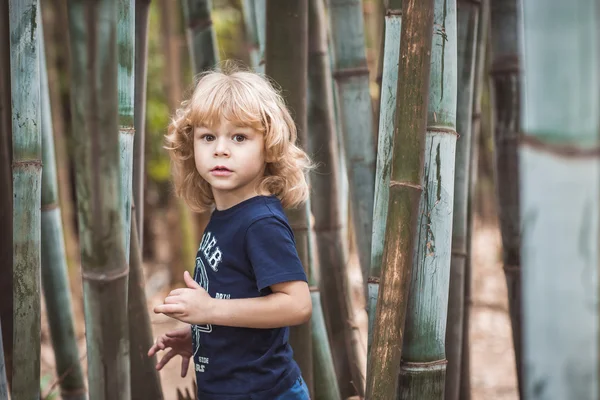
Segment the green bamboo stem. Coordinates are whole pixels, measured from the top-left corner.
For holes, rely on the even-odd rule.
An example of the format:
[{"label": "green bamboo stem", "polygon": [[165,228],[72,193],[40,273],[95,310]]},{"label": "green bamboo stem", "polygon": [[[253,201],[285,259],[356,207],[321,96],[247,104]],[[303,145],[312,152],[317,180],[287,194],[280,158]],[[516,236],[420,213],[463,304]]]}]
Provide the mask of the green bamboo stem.
[{"label": "green bamboo stem", "polygon": [[[402,5],[402,20],[399,63],[395,105],[393,150],[389,189],[389,197],[384,250],[381,263],[381,281],[378,297],[367,379],[367,399],[394,399],[396,395],[403,338],[405,334],[404,323],[407,309],[408,295],[412,264],[422,188],[423,167],[428,100],[433,23],[434,1],[403,0]],[[391,2],[390,7],[397,6],[396,2]]]},{"label": "green bamboo stem", "polygon": [[464,292],[466,272],[466,264],[469,256],[468,251],[468,232],[469,228],[468,203],[471,186],[470,180],[471,152],[472,141],[471,137],[474,71],[480,5],[470,0],[457,0],[457,65],[458,69],[457,80],[458,91],[457,96],[456,127],[460,136],[456,146],[453,216],[452,231],[452,251],[450,271],[450,282],[446,331],[446,357],[448,361],[446,377],[445,400],[458,400],[460,392],[460,376],[461,372],[464,320],[464,315],[469,312],[464,306]]},{"label": "green bamboo stem", "polygon": [[[304,0],[285,2],[274,0],[268,0],[266,4],[266,16],[265,73],[281,86],[286,102],[290,109],[298,130],[298,145],[306,150],[307,142],[306,128],[307,124],[306,101],[308,61],[307,53],[308,49],[308,0]],[[295,359],[299,365],[310,392],[314,394],[313,385],[313,373],[311,322],[290,328],[290,342],[294,351]],[[307,274],[310,275],[311,266],[310,257],[311,230],[309,217],[310,213],[310,199],[305,204],[286,212],[295,236],[298,254]],[[294,46],[289,45],[294,42]]]},{"label": "green bamboo stem", "polygon": [[484,76],[486,56],[486,43],[488,35],[489,19],[489,0],[482,0],[479,4],[479,17],[475,63],[475,72],[473,93],[471,139],[471,157],[469,170],[470,178],[467,218],[467,258],[465,266],[465,278],[463,302],[464,311],[463,320],[463,337],[461,361],[460,390],[459,399],[464,400],[471,400],[470,365],[470,343],[469,339],[470,325],[470,313],[472,302],[471,296],[472,290],[472,246],[473,222],[475,211],[476,184],[478,173],[478,148],[481,126],[481,100],[483,89],[485,83]]},{"label": "green bamboo stem", "polygon": [[187,40],[194,70],[196,74],[200,72],[214,68],[219,61],[219,57],[215,34],[211,18],[211,0],[182,0],[187,29]]},{"label": "green bamboo stem", "polygon": [[82,370],[79,359],[79,353],[74,328],[74,322],[70,289],[60,206],[58,202],[58,184],[54,146],[52,118],[47,75],[45,49],[43,35],[43,25],[39,24],[38,28],[39,34],[39,45],[41,114],[42,158],[43,165],[41,195],[41,252],[42,268],[41,272],[42,284],[52,342],[56,361],[56,373],[60,378],[61,397],[66,400],[73,400],[86,399],[86,389]]},{"label": "green bamboo stem", "polygon": [[[364,31],[361,0],[329,0],[329,7],[335,80],[337,89],[341,124],[345,149],[347,173],[350,184],[351,203],[354,228],[365,291],[370,263],[373,203],[373,197],[375,182],[375,145],[373,131],[373,113],[369,87],[369,74],[365,54]],[[364,382],[360,382],[359,394],[364,391]]]},{"label": "green bamboo stem", "polygon": [[126,260],[129,259],[131,208],[133,177],[133,161],[135,129],[134,124],[135,56],[135,0],[118,0],[119,5],[117,31],[118,61],[118,111],[119,115],[120,171],[120,196]]},{"label": "green bamboo stem", "polygon": [[[524,73],[520,98],[521,123],[511,132],[522,132],[518,144],[520,195],[521,256],[523,287],[523,319],[524,399],[594,399],[599,397],[599,343],[598,290],[599,236],[598,227],[600,164],[599,156],[600,140],[600,94],[598,88],[600,65],[598,46],[598,2],[583,0],[568,2],[531,0],[518,5],[518,24],[513,34],[523,34],[518,53]],[[497,2],[492,2],[492,27],[495,23],[494,10]],[[515,79],[512,88],[518,87]]]},{"label": "green bamboo stem", "polygon": [[431,399],[442,399],[444,395],[446,364],[445,339],[450,275],[454,185],[455,153],[457,136],[456,129],[457,91],[457,47],[456,0],[435,0],[434,15],[434,31],[431,50],[431,70],[423,184],[424,188],[419,208],[419,217],[405,329],[406,335],[403,343],[399,390],[400,399],[426,398]]},{"label": "green bamboo stem", "polygon": [[384,39],[381,84],[378,143],[373,218],[373,225],[370,272],[367,284],[368,294],[368,354],[370,354],[380,280],[388,209],[390,174],[391,174],[395,112],[396,108],[396,98],[398,86],[398,76],[402,19],[402,0],[391,0],[385,13],[385,32]]},{"label": "green bamboo stem", "polygon": [[[337,354],[344,357],[338,361],[338,366],[342,365],[349,386],[351,378],[349,369],[350,361],[357,359],[357,348],[352,346],[354,330],[351,322],[353,318],[347,281],[347,266],[348,255],[344,245],[345,237],[342,229],[340,211],[338,204],[343,200],[337,186],[340,175],[344,172],[339,170],[338,141],[334,118],[332,77],[327,48],[327,27],[323,0],[309,0],[308,86],[308,150],[319,167],[310,177],[311,183],[311,207],[315,219],[314,232],[315,239],[318,244],[317,257],[320,268],[320,276],[311,270],[311,282],[313,301],[313,350],[315,377],[315,398],[326,400],[342,400],[335,368],[333,348],[337,348]],[[327,333],[322,298],[327,298],[339,317],[329,320],[338,324],[330,325],[331,345]]]},{"label": "green bamboo stem", "polygon": [[11,166],[12,162],[12,120],[11,99],[10,37],[8,1],[0,2],[0,189],[0,226],[4,227],[4,240],[0,241],[0,264],[5,266],[0,269],[0,320],[3,326],[2,335],[4,346],[4,358],[9,386],[12,378],[13,319],[13,262],[12,258],[13,248],[13,208],[12,201],[13,195]]},{"label": "green bamboo stem", "polygon": [[156,363],[156,355],[151,358],[147,357],[147,352],[153,343],[153,336],[150,318],[148,314],[143,271],[142,255],[139,246],[139,242],[136,217],[137,213],[133,209],[132,213],[131,230],[130,264],[128,291],[128,315],[131,362],[131,400],[163,400],[163,394],[159,374],[155,367]]},{"label": "green bamboo stem", "polygon": [[260,49],[260,44],[258,36],[258,28],[256,15],[255,0],[243,0],[242,2],[244,22],[246,37],[246,43],[250,57],[250,61],[253,69],[257,72],[260,67],[262,55]]},{"label": "green bamboo stem", "polygon": [[41,20],[37,0],[16,1],[12,0],[9,4],[11,60],[12,97],[13,173],[13,290],[14,312],[13,341],[12,397],[16,399],[38,399],[40,394],[40,265],[41,261],[40,248],[40,228],[41,174],[42,170],[41,153],[39,57],[39,36],[38,27]]},{"label": "green bamboo stem", "polygon": [[150,6],[151,0],[135,0],[135,62],[135,69],[134,74],[135,78],[134,97],[134,126],[136,134],[134,136],[133,159],[133,181],[132,185],[133,195],[133,202],[136,206],[135,208],[137,225],[139,232],[139,248],[143,255],[144,209],[145,158],[145,139],[147,87],[148,31]]},{"label": "green bamboo stem", "polygon": [[515,354],[517,375],[520,389],[522,386],[522,367],[524,361],[522,357],[522,329],[521,274],[520,270],[521,256],[519,185],[519,162],[517,150],[520,128],[519,102],[520,88],[518,49],[517,37],[519,32],[517,15],[519,6],[518,0],[506,0],[504,1],[494,1],[491,6],[491,49],[492,55],[491,76],[493,85],[494,107],[494,127],[496,182],[500,228],[502,236],[504,269],[506,278]]},{"label": "green bamboo stem", "polygon": [[93,3],[81,0],[69,0],[69,24],[71,45],[72,97],[73,127],[79,131],[73,136],[75,148],[77,200],[80,230],[88,365],[88,381],[90,400],[113,399],[130,399],[130,372],[127,309],[128,266],[124,249],[124,228],[122,224],[122,208],[120,190],[120,160],[119,127],[120,123],[117,82],[117,23],[120,7],[115,1],[101,0]]}]

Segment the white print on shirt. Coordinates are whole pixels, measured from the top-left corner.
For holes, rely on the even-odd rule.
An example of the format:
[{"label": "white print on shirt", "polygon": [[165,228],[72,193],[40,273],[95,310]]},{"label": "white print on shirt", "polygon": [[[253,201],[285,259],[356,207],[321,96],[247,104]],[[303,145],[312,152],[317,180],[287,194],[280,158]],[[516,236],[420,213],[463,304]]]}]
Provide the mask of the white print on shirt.
[{"label": "white print on shirt", "polygon": [[217,245],[216,247],[217,240],[210,232],[206,232],[203,236],[200,246],[200,250],[204,255],[209,265],[213,271],[217,272],[219,264],[222,260],[222,253]]},{"label": "white print on shirt", "polygon": [[[205,357],[198,357],[198,363],[203,364],[209,364],[209,358]],[[205,365],[203,365],[195,364],[195,371],[198,372],[205,372]]]},{"label": "white print on shirt", "polygon": [[[209,284],[208,278],[204,264],[200,257],[196,257],[196,264],[194,280],[205,290],[208,292]],[[209,323],[205,325],[194,325],[194,329],[197,329],[199,332],[208,333],[212,332],[212,327]],[[197,342],[199,342],[199,334],[196,337]],[[195,343],[198,345],[200,343]]]},{"label": "white print on shirt", "polygon": [[229,299],[231,298],[231,294],[219,293],[218,291],[215,296],[215,299]]}]

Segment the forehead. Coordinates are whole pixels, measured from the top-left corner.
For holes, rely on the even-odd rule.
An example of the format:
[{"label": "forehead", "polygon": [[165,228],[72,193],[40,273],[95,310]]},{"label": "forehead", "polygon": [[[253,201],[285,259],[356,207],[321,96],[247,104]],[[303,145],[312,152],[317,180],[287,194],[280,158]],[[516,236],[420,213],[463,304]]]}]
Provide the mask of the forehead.
[{"label": "forehead", "polygon": [[237,132],[243,132],[247,133],[258,132],[255,128],[246,124],[240,123],[235,123],[225,120],[223,120],[218,123],[209,124],[207,123],[201,123],[195,126],[195,129],[201,131],[206,131],[223,132],[223,133],[236,131]]}]

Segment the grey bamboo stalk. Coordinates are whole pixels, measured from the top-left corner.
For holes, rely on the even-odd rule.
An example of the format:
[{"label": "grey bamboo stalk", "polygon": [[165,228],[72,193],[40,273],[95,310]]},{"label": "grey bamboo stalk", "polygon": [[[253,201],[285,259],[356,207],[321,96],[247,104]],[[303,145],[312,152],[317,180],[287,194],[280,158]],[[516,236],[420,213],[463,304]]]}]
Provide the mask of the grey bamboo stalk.
[{"label": "grey bamboo stalk", "polygon": [[142,255],[140,251],[135,208],[132,212],[131,228],[130,265],[128,291],[128,315],[131,362],[131,400],[163,400],[163,394],[159,374],[155,368],[156,362],[156,356],[149,358],[146,353],[153,343],[152,328],[147,308],[143,270]]},{"label": "grey bamboo stalk", "polygon": [[211,69],[219,62],[218,48],[216,42],[216,36],[213,28],[210,11],[211,11],[211,0],[183,0],[183,9],[186,22],[189,50],[194,68],[194,74],[199,72]]},{"label": "grey bamboo stalk", "polygon": [[149,25],[149,13],[151,0],[135,0],[135,69],[134,74],[135,78],[134,97],[134,126],[135,130],[133,154],[133,202],[136,206],[135,208],[137,225],[139,233],[138,235],[140,251],[143,255],[144,209],[145,160],[145,137],[147,93],[148,23]]},{"label": "grey bamboo stalk", "polygon": [[37,0],[10,1],[9,2],[10,50],[11,78],[14,83],[11,87],[12,91],[12,137],[13,161],[12,165],[13,187],[13,286],[14,315],[13,338],[12,399],[37,399],[40,394],[40,267],[41,260],[40,249],[40,228],[41,176],[42,170],[41,151],[40,97],[38,28],[40,20]]},{"label": "grey bamboo stalk", "polygon": [[4,348],[2,340],[2,327],[0,321],[0,399],[8,399],[9,391],[8,381],[7,379],[5,362],[4,353]]},{"label": "grey bamboo stalk", "polygon": [[406,321],[399,381],[399,398],[404,399],[426,398],[431,399],[442,399],[444,395],[446,366],[445,341],[451,258],[455,156],[457,136],[456,130],[457,82],[457,45],[456,0],[435,0],[434,13],[434,28],[431,51],[431,69],[423,183],[424,187],[419,208],[419,217]]},{"label": "grey bamboo stalk", "polygon": [[41,201],[41,258],[42,262],[41,277],[51,336],[56,362],[56,374],[61,378],[60,382],[61,396],[64,400],[83,400],[87,398],[83,372],[80,364],[76,338],[74,328],[74,322],[70,289],[60,206],[58,202],[58,187],[51,108],[49,94],[42,23],[38,27],[39,37],[39,54],[41,114],[42,154],[43,169],[42,174]]},{"label": "grey bamboo stalk", "polygon": [[381,82],[380,106],[378,142],[373,218],[373,225],[370,272],[367,284],[368,294],[368,353],[370,354],[380,280],[388,209],[389,191],[394,135],[394,125],[398,84],[398,75],[400,56],[400,48],[402,17],[402,0],[391,0],[385,12],[385,27],[384,44],[382,48],[383,56]]},{"label": "grey bamboo stalk", "polygon": [[124,239],[124,249],[127,261],[129,256],[131,217],[131,205],[132,197],[134,138],[135,134],[134,121],[135,61],[135,0],[118,0],[119,7],[117,31],[118,61],[118,109],[119,115],[120,171],[120,193]]},{"label": "grey bamboo stalk", "polygon": [[[265,71],[267,75],[280,85],[287,104],[291,110],[298,132],[298,145],[306,150],[307,142],[306,95],[307,89],[308,53],[308,0],[302,0],[283,2],[276,0],[266,0],[266,16]],[[310,392],[313,393],[313,368],[311,334],[311,325],[310,321],[304,324],[293,327],[290,332],[290,340],[294,353]],[[295,236],[298,253],[306,272],[310,276],[310,250],[311,236],[309,214],[310,216],[310,199],[306,203],[293,210],[288,210],[287,214]],[[294,42],[294,46],[289,45]]]},{"label": "grey bamboo stalk", "polygon": [[254,17],[256,21],[257,32],[256,32],[258,39],[258,50],[259,60],[258,65],[255,69],[255,71],[260,73],[264,73],[265,55],[264,56],[265,51],[266,37],[266,0],[253,0],[254,4]]},{"label": "grey bamboo stalk", "polygon": [[4,345],[4,357],[7,378],[10,385],[12,376],[13,318],[13,236],[12,173],[11,169],[12,161],[12,121],[11,98],[10,38],[8,1],[0,2],[0,194],[0,226],[6,227],[3,232],[5,239],[0,242],[0,263],[6,267],[0,269],[0,319],[4,328],[1,333]]},{"label": "grey bamboo stalk", "polygon": [[255,0],[243,0],[242,2],[244,21],[246,36],[246,44],[248,47],[252,68],[256,71],[258,71],[262,55],[260,51],[260,44],[258,36],[258,28],[256,15]]},{"label": "grey bamboo stalk", "polygon": [[[599,233],[598,226],[600,166],[599,152],[600,144],[600,94],[596,83],[600,81],[598,3],[591,0],[579,0],[566,3],[558,0],[544,1],[531,0],[518,5],[519,24],[514,34],[523,35],[519,48],[519,56],[524,74],[520,99],[521,123],[521,137],[518,144],[520,192],[520,213],[523,292],[524,399],[594,399],[599,397],[598,366],[599,335],[598,296]],[[496,23],[494,14],[496,2],[492,2],[492,27]]]},{"label": "grey bamboo stalk", "polygon": [[[426,137],[425,133],[427,117],[433,22],[434,1],[403,0],[402,5],[402,21],[399,64],[395,105],[393,151],[389,189],[389,209],[387,215],[384,252],[381,263],[381,283],[378,298],[367,380],[367,399],[395,399],[397,391],[398,376],[403,338],[405,334],[404,324],[408,300],[408,291],[410,280],[422,189],[423,166]],[[398,5],[392,1],[390,7]]]},{"label": "grey bamboo stalk", "polygon": [[312,320],[315,392],[315,399],[332,400],[342,400],[335,369],[334,360],[325,324],[321,289],[329,294],[330,303],[335,307],[338,318],[330,318],[332,337],[332,347],[338,347],[338,354],[343,355],[342,365],[346,367],[346,381],[350,384],[349,366],[353,364],[347,359],[356,360],[358,351],[352,344],[359,344],[353,338],[352,314],[346,268],[348,257],[344,244],[345,238],[341,224],[340,210],[338,204],[343,200],[337,187],[340,176],[344,171],[339,170],[338,141],[334,118],[333,87],[330,64],[327,49],[327,26],[323,0],[309,0],[308,75],[308,150],[319,168],[310,175],[311,185],[311,206],[314,217],[314,231],[318,245],[317,254],[320,276],[311,270],[313,305],[313,316]]},{"label": "grey bamboo stalk", "polygon": [[519,159],[517,151],[520,129],[520,112],[519,107],[520,85],[518,47],[518,0],[496,0],[491,3],[491,51],[492,57],[490,74],[493,87],[494,121],[494,128],[496,183],[500,228],[502,237],[504,270],[506,278],[517,374],[521,396],[525,396],[522,390],[522,368],[524,361],[522,357],[522,341],[521,262],[521,255],[519,187]]},{"label": "grey bamboo stalk", "polygon": [[80,229],[88,366],[88,381],[90,400],[112,399],[125,400],[130,399],[130,372],[127,312],[127,284],[128,268],[124,248],[124,228],[122,224],[122,208],[120,198],[120,171],[119,119],[117,81],[117,32],[118,4],[110,0],[91,2],[80,0],[69,0],[69,24],[72,55],[71,64],[72,78],[71,82],[73,126],[80,131],[73,136],[75,148],[77,201]]},{"label": "grey bamboo stalk", "polygon": [[469,338],[470,326],[470,315],[472,300],[472,270],[473,258],[472,247],[473,225],[475,210],[476,185],[478,173],[478,148],[481,126],[481,99],[484,85],[488,80],[484,78],[484,74],[486,62],[486,48],[489,26],[489,0],[482,0],[479,4],[480,10],[478,27],[473,96],[471,138],[471,156],[469,172],[470,176],[470,192],[468,200],[467,247],[467,259],[465,267],[464,301],[463,330],[463,339],[461,361],[460,392],[459,396],[460,400],[471,400],[470,365],[470,342]]},{"label": "grey bamboo stalk", "polygon": [[373,131],[373,113],[369,87],[369,74],[365,55],[364,28],[361,1],[329,0],[329,13],[333,48],[334,76],[337,90],[341,124],[345,149],[347,174],[349,182],[354,229],[365,290],[370,262],[372,226],[373,198],[375,182],[375,145]]},{"label": "grey bamboo stalk", "polygon": [[469,227],[468,204],[471,186],[470,177],[471,136],[474,70],[480,5],[472,0],[457,0],[457,89],[456,127],[460,137],[457,142],[455,164],[453,217],[452,230],[452,250],[450,272],[450,282],[446,331],[446,357],[448,361],[446,377],[445,400],[458,400],[460,392],[460,380],[462,356],[463,335],[468,333],[463,332],[464,324],[464,314],[469,311],[464,306],[464,293],[466,270],[466,264],[469,257],[467,244]]}]

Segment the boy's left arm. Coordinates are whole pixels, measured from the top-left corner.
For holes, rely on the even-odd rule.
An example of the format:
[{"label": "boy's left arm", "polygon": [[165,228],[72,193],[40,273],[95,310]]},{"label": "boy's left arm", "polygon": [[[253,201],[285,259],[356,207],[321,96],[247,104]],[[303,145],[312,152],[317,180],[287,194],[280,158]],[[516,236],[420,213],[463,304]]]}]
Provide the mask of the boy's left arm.
[{"label": "boy's left arm", "polygon": [[270,286],[273,293],[262,297],[242,299],[214,299],[185,272],[184,279],[188,287],[173,290],[165,300],[163,305],[154,307],[154,313],[162,313],[187,323],[196,324],[210,324],[226,326],[267,329],[301,324],[309,320],[312,314],[312,303],[309,288],[305,281],[293,281],[278,283]]}]

